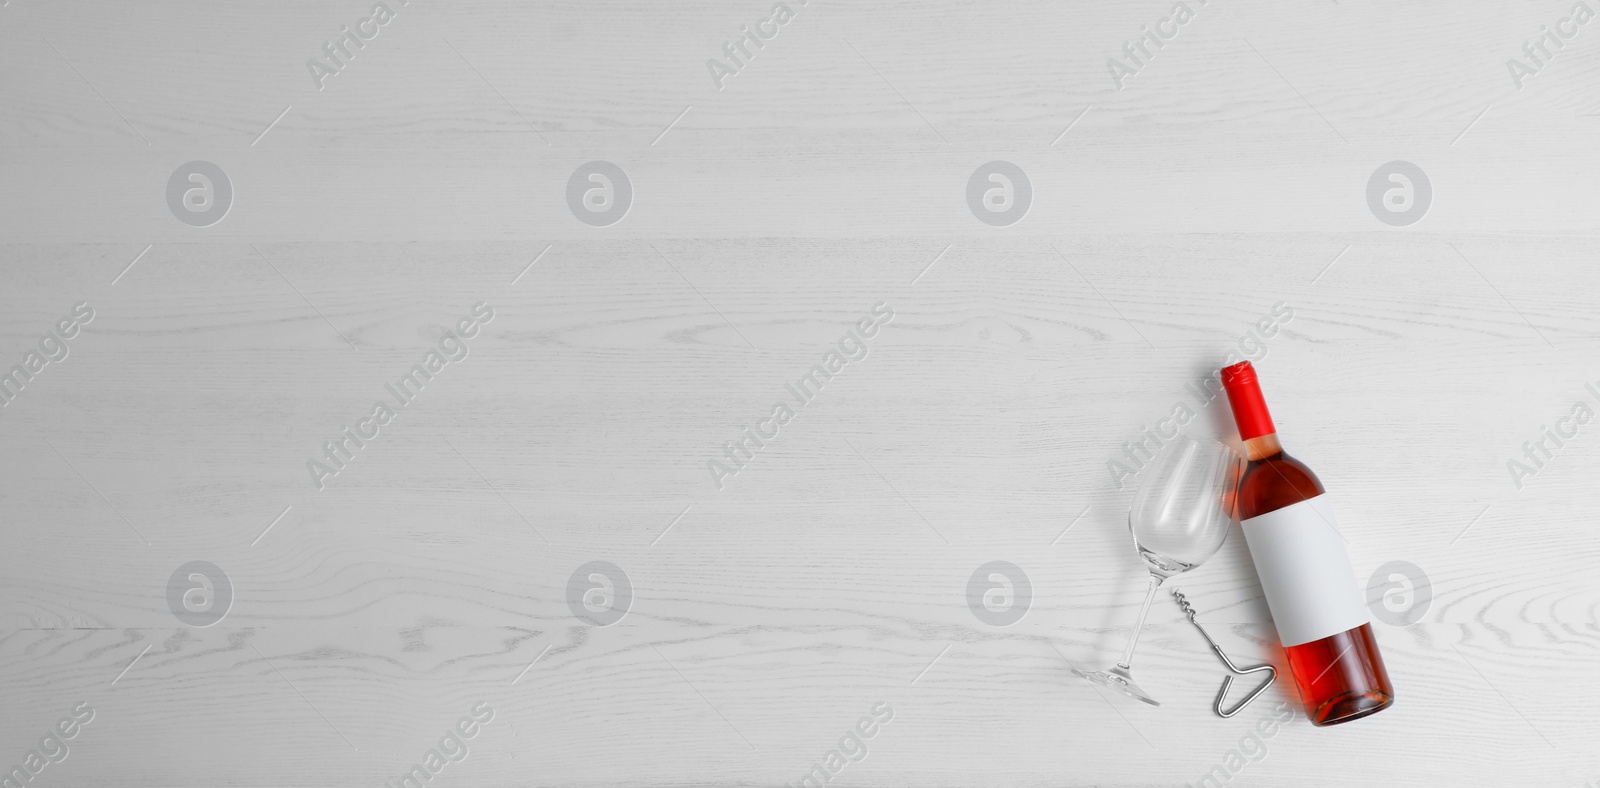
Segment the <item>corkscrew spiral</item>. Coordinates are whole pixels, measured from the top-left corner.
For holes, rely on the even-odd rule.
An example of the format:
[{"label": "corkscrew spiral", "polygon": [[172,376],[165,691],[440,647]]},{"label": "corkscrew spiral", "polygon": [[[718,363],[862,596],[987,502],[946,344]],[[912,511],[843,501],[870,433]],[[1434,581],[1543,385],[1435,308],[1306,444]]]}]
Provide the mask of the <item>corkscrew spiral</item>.
[{"label": "corkscrew spiral", "polygon": [[1190,622],[1199,625],[1195,618],[1195,611],[1182,592],[1176,589],[1172,589],[1171,593],[1174,597],[1181,608],[1186,614]]}]

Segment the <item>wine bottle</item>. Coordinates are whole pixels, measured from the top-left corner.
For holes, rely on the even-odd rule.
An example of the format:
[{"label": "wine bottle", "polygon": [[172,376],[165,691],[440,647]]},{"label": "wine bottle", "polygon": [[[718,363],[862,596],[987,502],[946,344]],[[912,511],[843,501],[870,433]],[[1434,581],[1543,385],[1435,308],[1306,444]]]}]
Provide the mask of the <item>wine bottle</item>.
[{"label": "wine bottle", "polygon": [[1235,503],[1249,549],[1309,720],[1317,727],[1352,721],[1378,712],[1393,704],[1394,692],[1371,627],[1369,614],[1349,561],[1345,544],[1319,478],[1304,464],[1283,452],[1251,362],[1245,361],[1222,369],[1221,377],[1246,453],[1247,465],[1238,484]]}]

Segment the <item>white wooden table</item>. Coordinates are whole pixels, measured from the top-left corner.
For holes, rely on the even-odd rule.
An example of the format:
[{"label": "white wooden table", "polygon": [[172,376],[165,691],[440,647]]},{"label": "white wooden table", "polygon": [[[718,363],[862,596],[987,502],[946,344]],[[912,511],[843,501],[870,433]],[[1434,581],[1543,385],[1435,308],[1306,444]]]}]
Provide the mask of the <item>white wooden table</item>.
[{"label": "white wooden table", "polygon": [[[1596,261],[1600,32],[1563,5],[1189,2],[1181,27],[1163,4],[791,3],[782,25],[766,3],[389,3],[382,25],[366,3],[11,2],[0,4],[0,370],[34,367],[0,415],[0,766],[32,786],[394,786],[420,765],[432,786],[795,785],[819,764],[831,785],[1176,786],[1224,773],[1232,786],[1560,786],[1599,782],[1595,515],[1600,426],[1581,427],[1524,479],[1507,468],[1580,402],[1600,412],[1600,274]],[[1335,494],[1358,577],[1405,560],[1432,583],[1389,602],[1412,625],[1374,624],[1399,695],[1393,710],[1348,726],[1314,730],[1299,713],[1258,746],[1247,734],[1294,694],[1288,678],[1238,718],[1218,720],[1208,708],[1223,671],[1169,598],[1158,599],[1135,664],[1160,709],[1100,694],[1068,670],[1115,660],[1136,613],[1144,578],[1124,528],[1136,477],[1119,486],[1107,465],[1180,402],[1198,413],[1188,433],[1228,438],[1232,420],[1185,388],[1241,349],[1254,353],[1281,432]],[[1176,583],[1240,662],[1282,659],[1241,537]],[[1025,572],[1033,595],[1019,622],[986,624],[967,605],[968,578],[994,560]],[[894,315],[805,407],[786,391],[880,303]],[[403,406],[387,391],[482,302],[494,317]],[[788,398],[796,413],[718,489],[706,464]],[[1426,173],[1407,213],[1369,202],[1368,181],[1395,160]],[[968,179],[996,160],[1026,175],[1004,212],[969,202]],[[616,167],[611,214],[569,203],[568,181],[592,160]],[[1178,32],[1118,86],[1107,63],[1147,27]],[[706,62],[758,24],[775,35],[720,86]],[[376,33],[333,77],[306,66],[344,27]],[[1530,77],[1507,66],[1545,26],[1577,32]],[[318,485],[308,466],[345,427],[372,435]],[[1264,344],[1246,337],[1279,304],[1293,314]]]}]

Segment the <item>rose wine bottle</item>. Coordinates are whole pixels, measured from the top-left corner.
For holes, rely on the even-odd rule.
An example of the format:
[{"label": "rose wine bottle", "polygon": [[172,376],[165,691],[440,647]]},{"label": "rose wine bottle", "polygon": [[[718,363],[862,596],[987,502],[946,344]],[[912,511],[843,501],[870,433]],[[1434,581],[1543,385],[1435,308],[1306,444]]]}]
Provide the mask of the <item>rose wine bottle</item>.
[{"label": "rose wine bottle", "polygon": [[1249,461],[1236,492],[1237,512],[1268,604],[1308,717],[1315,726],[1326,726],[1352,721],[1378,712],[1393,704],[1394,692],[1373,634],[1369,616],[1322,484],[1307,466],[1283,452],[1251,362],[1244,361],[1221,370],[1222,381]]}]

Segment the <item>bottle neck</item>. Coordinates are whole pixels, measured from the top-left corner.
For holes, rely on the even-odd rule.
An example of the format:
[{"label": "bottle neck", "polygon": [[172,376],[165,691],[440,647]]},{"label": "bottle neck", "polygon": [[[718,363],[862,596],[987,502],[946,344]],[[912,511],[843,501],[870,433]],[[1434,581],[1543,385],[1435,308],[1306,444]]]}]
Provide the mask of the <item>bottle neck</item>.
[{"label": "bottle neck", "polygon": [[1248,360],[1221,369],[1220,375],[1241,439],[1245,442],[1246,456],[1251,461],[1258,461],[1281,453],[1282,449],[1276,434],[1276,429],[1264,400],[1253,365]]},{"label": "bottle neck", "polygon": [[1276,433],[1270,433],[1249,439],[1244,441],[1246,459],[1252,462],[1263,460],[1281,454],[1283,449]]}]

